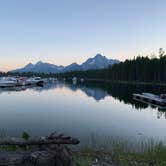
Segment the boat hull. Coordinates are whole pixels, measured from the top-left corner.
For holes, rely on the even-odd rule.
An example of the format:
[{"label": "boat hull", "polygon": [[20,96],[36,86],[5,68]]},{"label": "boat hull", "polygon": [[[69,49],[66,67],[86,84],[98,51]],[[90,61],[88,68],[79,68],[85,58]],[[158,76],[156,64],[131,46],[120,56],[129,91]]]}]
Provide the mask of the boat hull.
[{"label": "boat hull", "polygon": [[0,87],[12,87],[16,86],[16,83],[7,83],[3,82],[5,83],[0,83]]},{"label": "boat hull", "polygon": [[24,84],[27,85],[43,85],[44,83],[44,81],[40,80],[42,81],[28,81]]}]

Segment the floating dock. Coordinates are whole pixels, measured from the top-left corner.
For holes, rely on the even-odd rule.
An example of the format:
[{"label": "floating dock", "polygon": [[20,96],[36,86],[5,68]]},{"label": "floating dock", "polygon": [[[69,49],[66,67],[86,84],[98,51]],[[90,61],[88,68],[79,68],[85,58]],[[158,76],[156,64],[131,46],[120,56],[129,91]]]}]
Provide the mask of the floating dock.
[{"label": "floating dock", "polygon": [[166,94],[157,95],[150,93],[146,93],[138,94],[134,93],[133,96],[134,99],[141,102],[153,105],[154,106],[156,106],[162,109],[166,109]]}]

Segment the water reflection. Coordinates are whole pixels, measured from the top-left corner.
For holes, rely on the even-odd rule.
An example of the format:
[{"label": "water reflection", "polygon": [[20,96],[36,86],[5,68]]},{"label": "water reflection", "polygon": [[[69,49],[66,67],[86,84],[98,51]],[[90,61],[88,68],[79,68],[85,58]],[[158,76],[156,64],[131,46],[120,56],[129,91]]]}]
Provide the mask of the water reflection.
[{"label": "water reflection", "polygon": [[46,84],[42,87],[32,86],[0,89],[0,99],[1,103],[0,110],[0,129],[4,129],[9,134],[15,135],[21,131],[30,131],[31,134],[44,135],[53,131],[54,130],[65,132],[69,135],[75,136],[84,140],[93,133],[97,133],[113,136],[125,137],[133,139],[147,136],[148,137],[154,137],[164,139],[166,139],[166,135],[163,131],[166,125],[166,116],[165,112],[136,101],[132,97],[132,93],[140,93],[144,92],[161,93],[165,92],[165,87],[145,86],[118,84],[110,84],[86,82],[82,83],[73,84],[70,82],[61,82],[57,81],[55,82]]},{"label": "water reflection", "polygon": [[140,93],[145,92],[157,94],[160,94],[166,91],[166,87],[162,86],[143,85],[136,85],[122,84],[112,83],[110,84],[102,83],[87,82],[83,84],[72,85],[74,84],[67,83],[64,85],[73,90],[75,91],[79,89],[83,91],[88,97],[92,97],[97,101],[104,100],[104,98],[108,96],[112,96],[113,98],[118,100],[126,104],[132,105],[135,108],[140,110],[143,109],[150,107],[153,109],[157,109],[160,111],[166,111],[166,110],[164,110],[152,105],[133,100],[133,98],[132,94],[135,93]]},{"label": "water reflection", "polygon": [[133,100],[133,98],[132,94],[135,93],[140,93],[145,92],[157,94],[162,94],[160,93],[166,92],[166,87],[162,86],[146,85],[122,84],[112,83],[110,84],[106,83],[102,83],[86,82],[83,84],[77,84],[77,85],[70,83],[65,83],[65,87],[66,86],[72,90],[75,91],[79,89],[83,91],[88,97],[92,97],[97,101],[104,100],[106,96],[111,96],[115,99],[116,99],[125,104],[132,105],[133,108],[137,110],[143,110],[149,107],[158,111],[157,113],[157,117],[159,120],[162,116],[163,117],[166,119],[166,110],[158,108],[159,107],[148,104],[142,103],[138,101]]},{"label": "water reflection", "polygon": [[149,107],[158,111],[157,114],[157,118],[159,119],[163,116],[166,120],[166,110],[160,109],[160,108],[133,100],[132,94],[135,93],[149,92],[150,93],[160,94],[164,92],[166,92],[166,87],[162,86],[142,85],[135,85],[111,83],[112,84],[105,83],[101,83],[87,82],[74,84],[70,82],[63,82],[57,81],[55,82],[50,82],[46,84],[43,86],[28,86],[16,87],[4,88],[0,88],[0,93],[4,93],[4,92],[8,93],[15,92],[25,91],[30,89],[34,91],[40,92],[54,89],[59,88],[67,88],[75,92],[75,91],[80,90],[87,95],[87,97],[93,98],[94,100],[98,102],[105,99],[107,96],[111,96],[115,99],[128,105],[131,105],[134,109],[139,110],[143,110]]},{"label": "water reflection", "polygon": [[[148,105],[143,103],[138,102],[134,100],[133,101],[132,94],[134,93],[138,93],[147,92],[151,93],[160,94],[166,91],[166,87],[157,86],[145,85],[139,85],[119,84],[114,84],[98,83],[86,82],[83,84],[73,84],[69,82],[63,82],[55,81],[57,82],[52,82],[48,83],[43,86],[26,86],[14,87],[0,88],[0,93],[6,92],[10,92],[14,91],[17,92],[21,91],[25,91],[29,89],[33,89],[35,91],[41,92],[47,90],[49,90],[57,88],[62,88],[66,87],[73,91],[81,90],[83,92],[89,97],[91,97],[97,101],[104,100],[105,97],[110,96],[111,96],[126,104],[130,104],[139,109],[143,108],[144,109],[148,107]],[[152,106],[152,108],[157,108],[153,106]]]},{"label": "water reflection", "polygon": [[68,84],[70,83],[64,85],[74,91],[78,90],[78,89],[85,93],[88,97],[92,97],[94,100],[98,101],[102,100],[106,97],[110,95],[108,94],[106,89],[103,89],[99,87],[89,87],[85,84],[80,84],[74,85],[76,84]]}]

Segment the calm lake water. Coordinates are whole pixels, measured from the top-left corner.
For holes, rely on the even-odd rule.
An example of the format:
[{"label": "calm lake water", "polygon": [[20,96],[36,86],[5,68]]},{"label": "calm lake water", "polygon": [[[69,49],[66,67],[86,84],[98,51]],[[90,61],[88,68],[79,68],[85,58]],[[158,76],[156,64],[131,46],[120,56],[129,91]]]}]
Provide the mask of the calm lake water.
[{"label": "calm lake water", "polygon": [[18,87],[15,89],[0,89],[0,133],[6,135],[19,136],[23,131],[27,131],[32,135],[45,135],[55,130],[59,132],[79,138],[82,142],[86,142],[93,136],[99,137],[106,136],[117,137],[129,139],[137,139],[152,138],[158,140],[166,140],[166,113],[153,107],[137,102],[132,99],[132,93],[137,92],[150,92],[161,93],[166,92],[166,89],[162,87],[148,86],[125,85],[119,84],[85,83],[74,85],[70,83],[58,82],[53,83],[49,83],[41,87],[26,88]]}]

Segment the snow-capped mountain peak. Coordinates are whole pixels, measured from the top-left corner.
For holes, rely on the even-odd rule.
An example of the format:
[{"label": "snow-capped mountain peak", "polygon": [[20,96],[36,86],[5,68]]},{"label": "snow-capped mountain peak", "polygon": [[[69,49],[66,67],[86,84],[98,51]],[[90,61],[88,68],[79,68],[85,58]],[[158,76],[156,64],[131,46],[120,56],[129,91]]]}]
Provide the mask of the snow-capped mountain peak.
[{"label": "snow-capped mountain peak", "polygon": [[39,61],[34,65],[40,65],[45,64],[41,61]]},{"label": "snow-capped mountain peak", "polygon": [[94,70],[98,69],[107,68],[112,65],[120,62],[117,60],[109,59],[104,56],[100,55],[102,54],[97,54],[95,57],[91,58],[90,58],[83,63],[79,65],[80,64],[74,63],[73,63],[65,67],[63,66],[58,66],[53,64],[47,63],[45,63],[41,61],[39,61],[35,64],[30,63],[23,68],[12,71],[10,72],[21,72],[19,73],[25,72],[29,72],[46,73],[58,73],[62,72],[79,71]]},{"label": "snow-capped mountain peak", "polygon": [[108,59],[104,56],[100,55],[102,54],[97,54],[95,57],[91,58],[90,57],[87,61],[82,64],[82,68],[83,70],[98,69],[106,68],[110,66],[111,65],[113,64],[109,62],[112,62],[112,60]]}]

